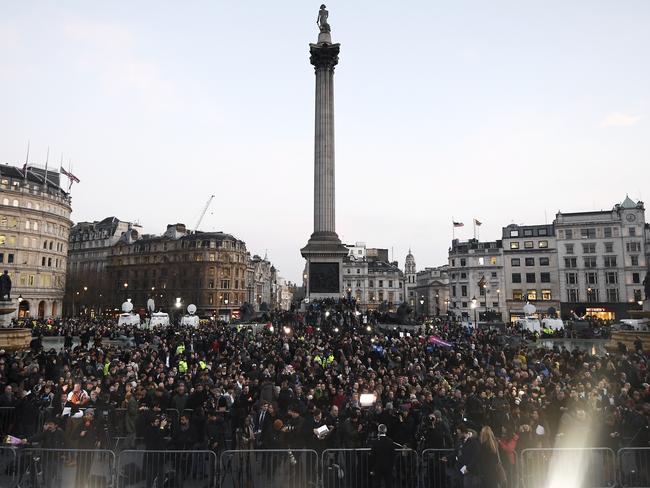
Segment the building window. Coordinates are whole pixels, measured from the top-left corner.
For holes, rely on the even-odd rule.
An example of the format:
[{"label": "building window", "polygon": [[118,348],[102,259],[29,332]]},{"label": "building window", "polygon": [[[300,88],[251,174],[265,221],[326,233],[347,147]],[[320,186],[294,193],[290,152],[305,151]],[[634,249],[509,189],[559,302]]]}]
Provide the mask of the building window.
[{"label": "building window", "polygon": [[467,273],[464,272],[460,274],[460,278],[463,279],[467,279]]},{"label": "building window", "polygon": [[538,243],[538,247],[541,248],[548,248],[548,241],[546,240],[540,240]]},{"label": "building window", "polygon": [[581,236],[581,238],[595,238],[596,236],[596,232],[595,228],[584,228],[580,230]]},{"label": "building window", "polygon": [[497,272],[491,272],[491,277],[493,278],[497,278]]},{"label": "building window", "polygon": [[599,301],[599,290],[597,289],[593,289],[593,288],[587,290],[587,302],[594,303]]},{"label": "building window", "polygon": [[596,268],[597,266],[597,258],[595,257],[584,257],[584,267],[587,268]]},{"label": "building window", "polygon": [[640,274],[638,273],[633,273],[632,276],[632,282],[636,284],[639,283],[640,283]]},{"label": "building window", "polygon": [[511,265],[512,267],[516,267],[520,266],[520,258],[512,258],[511,261]]},{"label": "building window", "polygon": [[491,258],[490,256],[490,264],[493,265],[497,265],[497,258],[496,256],[492,256]]},{"label": "building window", "polygon": [[552,299],[552,295],[551,290],[545,289],[547,290],[542,290],[541,293],[542,300],[547,301],[553,300]]},{"label": "building window", "polygon": [[393,287],[393,282],[394,281],[390,280],[388,282],[388,287],[391,288]]},{"label": "building window", "polygon": [[609,302],[618,302],[619,300],[619,292],[618,288],[612,288],[606,290],[607,300]]},{"label": "building window", "polygon": [[531,249],[535,246],[534,245],[533,241],[525,241],[524,244],[524,248],[527,249]]},{"label": "building window", "polygon": [[519,237],[519,230],[511,230],[510,233],[510,237]]},{"label": "building window", "polygon": [[603,230],[603,234],[605,238],[611,238],[612,236],[612,228],[610,227],[604,227]]},{"label": "building window", "polygon": [[604,243],[605,247],[605,252],[608,253],[613,253],[613,242],[606,242]]},{"label": "building window", "polygon": [[604,267],[609,268],[613,268],[617,266],[617,260],[616,256],[605,256],[604,259]]},{"label": "building window", "polygon": [[641,250],[641,243],[639,242],[630,242],[626,243],[626,248],[628,252],[640,252]]},{"label": "building window", "polygon": [[578,302],[579,300],[579,294],[577,289],[567,289],[567,301],[570,302]]},{"label": "building window", "polygon": [[525,266],[530,267],[530,266],[534,266],[534,258],[525,258]]},{"label": "building window", "polygon": [[533,230],[531,229],[524,229],[524,237],[529,237],[533,236]]},{"label": "building window", "polygon": [[379,288],[383,288],[384,287],[384,283],[383,280],[379,280],[378,282],[378,286]]},{"label": "building window", "polygon": [[573,238],[573,234],[572,229],[566,229],[565,232],[566,239],[571,239]]},{"label": "building window", "polygon": [[536,277],[535,273],[526,273],[526,282],[529,283],[535,283],[536,281]]},{"label": "building window", "polygon": [[540,272],[540,282],[545,283],[550,283],[551,281],[551,277],[550,273],[546,272],[542,272],[541,274]]},{"label": "building window", "polygon": [[460,266],[462,267],[466,266],[466,260],[465,258],[461,258],[460,262]]},{"label": "building window", "polygon": [[541,236],[546,236],[548,235],[547,230],[546,228],[540,228],[538,231],[538,235]]},{"label": "building window", "polygon": [[478,264],[479,266],[483,266],[484,264],[484,257],[479,257],[478,260]]},{"label": "building window", "polygon": [[462,285],[461,288],[461,296],[463,297],[467,297],[467,285]]},{"label": "building window", "polygon": [[628,228],[629,232],[629,236],[636,236],[636,227],[633,226]]},{"label": "building window", "polygon": [[606,281],[605,279],[606,284],[610,285],[614,284],[618,284],[618,273],[616,272],[606,272],[605,275]]},{"label": "building window", "polygon": [[631,265],[634,266],[638,266],[639,264],[639,256],[637,255],[631,255],[630,257],[631,261]]},{"label": "building window", "polygon": [[585,254],[595,254],[596,252],[596,244],[594,243],[583,243],[582,246],[584,255]]},{"label": "building window", "polygon": [[374,280],[369,280],[369,286],[370,288],[374,288]]},{"label": "building window", "polygon": [[528,290],[527,293],[527,300],[529,301],[533,301],[537,300],[537,291],[535,290]]},{"label": "building window", "polygon": [[358,274],[360,274],[360,270],[358,267],[356,270],[357,275]]},{"label": "building window", "polygon": [[512,283],[521,283],[521,274],[519,273],[512,273]]},{"label": "building window", "polygon": [[522,301],[523,299],[523,294],[521,290],[513,290],[513,300],[516,301]]},{"label": "building window", "polygon": [[565,244],[565,248],[566,254],[574,254],[574,244]]},{"label": "building window", "polygon": [[549,266],[549,258],[545,257],[540,257],[539,260],[539,265],[542,266]]},{"label": "building window", "polygon": [[598,276],[597,272],[587,272],[586,274],[585,272],[586,283],[589,285],[594,285],[598,284]]},{"label": "building window", "polygon": [[519,242],[511,242],[510,245],[510,249],[519,249]]},{"label": "building window", "polygon": [[456,286],[454,285],[452,285],[452,297],[455,297],[456,295]]},{"label": "building window", "polygon": [[577,258],[566,258],[564,259],[565,263],[565,268],[576,268],[577,266]]}]

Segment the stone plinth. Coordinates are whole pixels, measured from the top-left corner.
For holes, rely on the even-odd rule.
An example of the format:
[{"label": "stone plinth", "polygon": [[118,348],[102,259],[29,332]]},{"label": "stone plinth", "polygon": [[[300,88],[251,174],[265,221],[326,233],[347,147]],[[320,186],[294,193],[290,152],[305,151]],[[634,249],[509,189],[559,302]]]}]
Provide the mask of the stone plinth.
[{"label": "stone plinth", "polygon": [[7,328],[5,329],[0,329],[0,349],[15,351],[20,350],[29,349],[30,343],[32,339],[31,329],[15,328]]},{"label": "stone plinth", "polygon": [[11,320],[12,314],[16,311],[17,307],[13,300],[0,300],[0,328],[10,327]]},{"label": "stone plinth", "polygon": [[626,345],[628,351],[634,351],[634,341],[638,338],[640,339],[643,345],[643,350],[646,351],[650,350],[650,332],[642,331],[613,331],[610,342],[606,346],[607,349],[611,351],[616,351],[618,348],[618,343],[620,342]]}]

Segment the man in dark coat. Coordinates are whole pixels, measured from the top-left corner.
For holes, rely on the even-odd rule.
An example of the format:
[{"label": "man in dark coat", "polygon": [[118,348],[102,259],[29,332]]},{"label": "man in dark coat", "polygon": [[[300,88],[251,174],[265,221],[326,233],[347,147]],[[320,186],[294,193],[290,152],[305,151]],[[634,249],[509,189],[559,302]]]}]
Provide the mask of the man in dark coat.
[{"label": "man in dark coat", "polygon": [[371,474],[374,479],[373,486],[379,488],[383,485],[386,488],[392,488],[393,484],[393,468],[395,460],[395,444],[391,438],[387,436],[387,428],[385,424],[378,425],[378,438],[372,442],[371,446],[370,461],[370,466]]}]

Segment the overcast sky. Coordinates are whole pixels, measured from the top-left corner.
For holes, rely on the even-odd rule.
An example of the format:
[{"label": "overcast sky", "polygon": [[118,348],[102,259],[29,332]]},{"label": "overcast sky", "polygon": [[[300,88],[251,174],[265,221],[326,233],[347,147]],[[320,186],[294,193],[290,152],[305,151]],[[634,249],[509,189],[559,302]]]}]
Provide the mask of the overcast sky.
[{"label": "overcast sky", "polygon": [[[337,195],[337,231],[344,242],[365,241],[369,246],[392,248],[401,266],[410,245],[419,267],[446,264],[452,219],[466,223],[456,237],[471,238],[473,216],[482,221],[481,238],[499,239],[502,227],[510,223],[540,224],[553,219],[555,212],[607,209],[626,196],[650,199],[650,2],[646,0],[454,1],[344,1],[328,2],[333,40],[342,44],[335,80]],[[201,226],[201,231],[223,230],[245,240],[251,253],[267,254],[285,277],[298,280],[304,264],[299,252],[312,231],[314,74],[308,59],[308,43],[316,41],[318,3],[302,0],[262,1],[57,1],[2,2],[0,9],[0,162],[23,165],[27,143],[31,139],[31,162],[44,163],[48,145],[52,161],[71,159],[73,171],[82,181],[72,189],[74,221],[101,219],[110,215],[141,222],[147,232],[161,233],[167,223],[180,222],[193,226],[210,194],[217,195]]]}]

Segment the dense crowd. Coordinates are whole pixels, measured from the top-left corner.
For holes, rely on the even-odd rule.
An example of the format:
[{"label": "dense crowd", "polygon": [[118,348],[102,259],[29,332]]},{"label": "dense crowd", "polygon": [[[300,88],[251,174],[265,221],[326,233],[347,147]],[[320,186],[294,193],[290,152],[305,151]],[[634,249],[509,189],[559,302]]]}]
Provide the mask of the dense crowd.
[{"label": "dense crowd", "polygon": [[[149,449],[211,449],[218,453],[226,449],[298,449],[357,448],[367,446],[376,438],[379,424],[387,426],[388,437],[407,449],[456,449],[458,476],[477,476],[477,485],[496,486],[498,458],[507,472],[515,468],[516,452],[526,448],[559,446],[594,447],[650,446],[650,374],[647,368],[647,353],[640,348],[597,357],[581,350],[543,349],[503,332],[470,329],[442,320],[433,321],[424,328],[381,327],[377,316],[360,314],[344,304],[321,303],[304,314],[297,312],[269,313],[267,325],[257,332],[245,325],[214,323],[187,330],[175,326],[157,330],[118,327],[112,320],[75,320],[33,324],[35,338],[30,352],[10,354],[0,350],[0,407],[4,407],[3,433],[46,447],[90,448],[141,447]],[[42,335],[63,335],[65,347],[60,351],[43,349]]]}]

